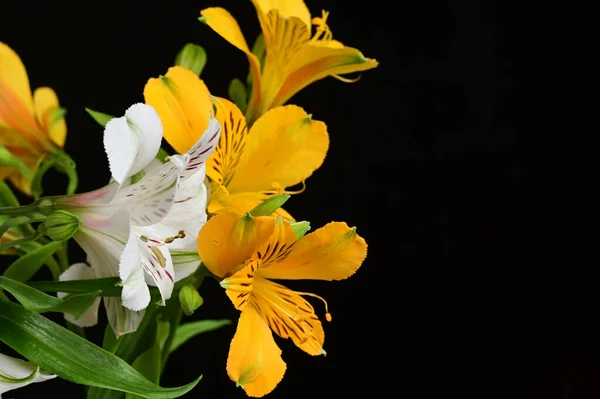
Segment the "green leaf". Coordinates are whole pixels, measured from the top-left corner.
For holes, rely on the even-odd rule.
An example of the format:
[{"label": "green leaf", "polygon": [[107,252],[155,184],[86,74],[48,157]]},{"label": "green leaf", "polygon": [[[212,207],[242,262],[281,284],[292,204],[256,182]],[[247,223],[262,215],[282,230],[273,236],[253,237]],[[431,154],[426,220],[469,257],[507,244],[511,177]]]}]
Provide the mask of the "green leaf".
[{"label": "green leaf", "polygon": [[287,194],[283,194],[274,196],[256,206],[256,207],[249,212],[253,216],[270,216],[282,206],[292,195]]},{"label": "green leaf", "polygon": [[200,75],[207,62],[207,55],[205,50],[199,45],[191,43],[187,43],[177,55],[175,61],[175,65],[187,68],[196,74],[196,75]]},{"label": "green leaf", "polygon": [[234,78],[230,83],[228,90],[228,95],[232,102],[239,108],[242,113],[244,113],[246,109],[248,96],[246,88],[242,82],[238,79]]},{"label": "green leaf", "polygon": [[85,108],[86,112],[98,123],[103,127],[105,127],[108,122],[109,121],[115,117],[111,115],[104,113],[92,110],[88,108]]},{"label": "green leaf", "polygon": [[17,207],[21,205],[11,189],[4,181],[0,181],[0,203],[4,206]]},{"label": "green leaf", "polygon": [[103,343],[102,347],[106,350],[112,353],[115,353],[121,341],[118,340],[115,335],[110,324],[106,324],[105,331],[103,339]]},{"label": "green leaf", "polygon": [[69,296],[64,299],[60,299],[46,294],[17,281],[4,277],[0,277],[0,286],[14,296],[23,306],[31,311],[39,313],[48,312],[58,312],[71,314],[77,318],[91,306],[100,293],[99,291],[83,294],[78,294]]},{"label": "green leaf", "polygon": [[289,222],[290,225],[296,236],[298,240],[302,238],[311,228],[310,223],[307,221],[300,221],[298,222]]},{"label": "green leaf", "polygon": [[167,399],[180,397],[194,388],[201,377],[187,385],[175,388],[162,388],[151,382],[121,359],[49,320],[16,304],[8,302],[0,302],[0,340],[45,371],[75,383],[133,393],[149,399]]},{"label": "green leaf", "polygon": [[47,260],[50,257],[56,252],[61,245],[61,242],[52,242],[39,248],[20,257],[7,268],[3,275],[17,281],[27,281],[36,273]]},{"label": "green leaf", "polygon": [[216,330],[224,326],[231,324],[231,320],[202,320],[200,321],[183,324],[178,327],[168,353],[171,353],[180,347],[190,339],[200,334]]},{"label": "green leaf", "polygon": [[106,297],[110,296],[115,297],[120,297],[122,292],[122,288],[116,285],[120,283],[119,277],[110,278],[90,279],[83,280],[61,281],[36,281],[26,282],[29,286],[44,292],[82,293],[86,293],[92,291],[100,291],[102,292],[101,296]]}]

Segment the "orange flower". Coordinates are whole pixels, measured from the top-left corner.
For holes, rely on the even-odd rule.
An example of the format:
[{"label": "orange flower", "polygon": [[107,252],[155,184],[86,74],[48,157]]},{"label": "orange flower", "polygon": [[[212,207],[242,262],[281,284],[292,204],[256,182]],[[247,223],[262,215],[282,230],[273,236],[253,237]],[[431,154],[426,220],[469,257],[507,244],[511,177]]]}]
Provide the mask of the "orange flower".
[{"label": "orange flower", "polygon": [[[227,370],[229,377],[251,397],[260,397],[272,391],[283,377],[287,367],[281,357],[281,351],[273,339],[271,330],[283,338],[289,338],[301,349],[311,355],[323,355],[324,331],[312,305],[301,296],[309,296],[324,300],[313,294],[293,291],[270,280],[275,279],[311,279],[332,281],[345,279],[355,273],[366,257],[367,247],[365,240],[343,222],[333,222],[298,240],[290,225],[279,217],[253,217],[230,212],[217,215],[210,219],[200,232],[198,239],[198,251],[202,261],[213,274],[223,279],[221,285],[234,305],[241,313],[236,332],[231,344],[227,365]],[[332,321],[325,301],[327,321]]]},{"label": "orange flower", "polygon": [[[249,126],[269,109],[284,104],[296,93],[313,82],[329,76],[334,76],[343,81],[351,81],[338,75],[363,71],[374,68],[379,64],[376,60],[365,58],[359,50],[345,46],[340,42],[335,40],[327,24],[328,12],[323,11],[322,17],[311,18],[309,11],[302,0],[290,0],[276,2],[272,0],[253,0],[262,30],[266,54],[264,60],[259,59],[249,48],[237,22],[226,9],[218,7],[208,8],[201,11],[203,21],[226,40],[246,54],[250,63],[252,79],[252,93],[246,113]],[[316,26],[315,34],[311,37],[312,24]]]},{"label": "orange flower", "polygon": [[[206,164],[206,174],[211,179],[209,213],[228,211],[247,212],[274,195],[286,193],[290,194],[297,193],[285,189],[304,182],[324,161],[329,145],[329,139],[326,126],[323,122],[313,120],[302,108],[291,105],[276,107],[260,117],[249,130],[244,116],[235,104],[223,98],[211,97],[207,87],[196,74],[182,67],[171,67],[164,77],[149,79],[144,91],[145,101],[157,111],[163,124],[165,139],[182,155],[199,139],[206,128],[214,104],[216,112],[215,117],[221,124],[222,130],[218,145]],[[285,210],[279,209],[277,213],[290,220],[294,220]]]},{"label": "orange flower", "polygon": [[[33,173],[39,161],[47,155],[57,151],[63,147],[66,137],[66,124],[64,118],[64,110],[60,108],[57,96],[51,88],[45,87],[37,88],[32,95],[26,70],[19,56],[9,47],[0,41],[0,144],[6,148],[10,153],[18,157]],[[0,167],[0,176],[2,180],[8,178],[18,189],[27,194],[31,194],[29,179],[13,167]]]}]

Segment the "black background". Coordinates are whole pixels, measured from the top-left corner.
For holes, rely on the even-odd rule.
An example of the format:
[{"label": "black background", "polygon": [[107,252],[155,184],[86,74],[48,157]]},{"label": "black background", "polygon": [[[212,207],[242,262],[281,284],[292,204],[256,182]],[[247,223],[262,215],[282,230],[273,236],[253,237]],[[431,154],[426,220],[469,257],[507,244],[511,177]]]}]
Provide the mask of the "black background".
[{"label": "black background", "polygon": [[[334,321],[325,325],[327,357],[310,357],[286,341],[278,340],[289,370],[270,398],[389,396],[412,398],[457,397],[600,398],[599,297],[596,152],[598,94],[593,92],[593,77],[597,78],[591,7],[573,2],[547,2],[534,8],[499,2],[343,2],[306,0],[313,16],[323,8],[331,11],[329,23],[335,38],[380,61],[379,68],[364,73],[359,83],[345,84],[331,78],[315,83],[291,100],[327,124],[332,144],[325,163],[308,181],[308,191],[291,199],[286,206],[297,219],[311,220],[313,229],[337,219],[353,224],[370,245],[368,258],[356,276],[338,283],[298,282],[289,286],[318,293],[328,298]],[[102,129],[83,111],[85,107],[120,116],[133,103],[141,101],[146,79],[164,74],[185,42],[200,43],[208,52],[208,63],[202,75],[214,95],[226,96],[229,80],[247,76],[247,58],[198,21],[200,9],[213,5],[225,6],[237,19],[250,43],[260,30],[250,1],[215,2],[114,4],[66,2],[1,2],[0,39],[17,51],[28,69],[32,87],[52,86],[67,109],[68,136],[66,149],[78,164],[81,192],[98,188],[110,177],[102,145]],[[204,373],[204,379],[187,397],[224,398],[245,397],[224,373],[228,347],[235,325],[194,339],[171,357],[161,385],[181,385]],[[217,284],[211,281],[200,288],[206,303],[192,318],[237,318],[237,314]],[[57,379],[6,394],[9,399],[48,396],[83,397],[83,388]],[[57,176],[46,185],[48,192],[62,190],[63,178]]]}]

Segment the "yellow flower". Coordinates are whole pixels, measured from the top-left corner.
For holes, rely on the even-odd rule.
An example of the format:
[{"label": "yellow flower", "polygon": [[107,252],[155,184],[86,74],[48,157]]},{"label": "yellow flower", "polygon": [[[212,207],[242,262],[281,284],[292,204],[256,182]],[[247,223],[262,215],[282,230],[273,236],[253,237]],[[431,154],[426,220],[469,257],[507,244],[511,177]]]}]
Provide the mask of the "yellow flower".
[{"label": "yellow flower", "polygon": [[[213,274],[223,279],[221,285],[237,310],[241,311],[236,332],[231,344],[227,365],[227,371],[230,378],[245,390],[250,397],[260,397],[272,391],[284,375],[286,366],[281,357],[281,351],[275,342],[271,330],[283,338],[289,338],[301,349],[311,355],[323,355],[324,331],[312,305],[301,296],[309,296],[324,300],[320,297],[310,293],[296,292],[269,280],[309,279],[330,281],[346,279],[357,271],[366,257],[367,247],[365,240],[343,222],[332,222],[298,240],[290,226],[279,217],[251,217],[247,214],[243,216],[231,212],[217,215],[210,219],[200,232],[198,239],[198,251],[202,261]],[[325,301],[327,321],[331,320]]]},{"label": "yellow flower", "polygon": [[[219,7],[208,8],[201,11],[203,21],[226,40],[245,53],[249,59],[252,77],[252,93],[246,114],[247,120],[250,125],[260,116],[269,109],[285,103],[296,93],[313,82],[331,75],[345,81],[350,81],[337,75],[363,71],[374,68],[379,64],[376,60],[365,58],[359,50],[345,46],[337,40],[333,40],[331,31],[327,24],[328,12],[323,11],[322,16],[311,19],[310,13],[302,0],[275,1],[271,0],[253,0],[262,30],[266,51],[266,55],[263,66],[256,55],[252,53],[246,42],[238,24],[228,11]],[[312,24],[317,28],[311,39]]]},{"label": "yellow flower", "polygon": [[[63,111],[59,106],[58,98],[53,90],[47,87],[37,88],[32,95],[26,70],[19,56],[9,47],[0,41],[0,144],[14,155],[18,156],[25,165],[34,171],[39,160],[63,147],[66,137],[66,125]],[[27,194],[31,194],[29,180],[12,167],[0,167],[0,179],[9,178],[18,189]]]},{"label": "yellow flower", "polygon": [[[276,107],[265,114],[248,130],[245,119],[240,110],[230,101],[217,97],[211,99],[208,89],[196,74],[182,67],[172,67],[164,77],[149,80],[144,91],[145,101],[156,109],[162,121],[166,140],[180,153],[185,153],[199,138],[206,128],[213,102],[216,110],[215,118],[221,123],[222,128],[220,140],[215,150],[207,162],[206,172],[211,181],[208,211],[212,213],[235,210],[243,213],[250,210],[273,195],[295,192],[284,189],[304,182],[323,163],[329,144],[327,129],[323,122],[313,120],[301,108],[292,105]],[[281,209],[277,213],[287,219],[294,220],[285,210]]]}]

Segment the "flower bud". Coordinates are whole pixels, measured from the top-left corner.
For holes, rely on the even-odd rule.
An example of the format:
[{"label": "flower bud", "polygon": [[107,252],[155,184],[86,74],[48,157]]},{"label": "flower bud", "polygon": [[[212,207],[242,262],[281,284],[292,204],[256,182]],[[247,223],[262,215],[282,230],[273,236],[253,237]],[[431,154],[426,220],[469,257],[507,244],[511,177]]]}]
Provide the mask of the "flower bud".
[{"label": "flower bud", "polygon": [[177,55],[176,58],[175,65],[181,66],[189,69],[197,75],[200,75],[206,63],[207,58],[205,50],[201,46],[191,43],[187,43],[183,48]]},{"label": "flower bud", "polygon": [[64,241],[70,239],[78,230],[82,222],[80,217],[63,210],[59,210],[51,213],[40,226],[42,233],[44,234],[54,241]]},{"label": "flower bud", "polygon": [[192,285],[185,285],[180,291],[179,295],[179,299],[183,312],[188,316],[192,315],[196,309],[198,309],[203,303],[203,299]]}]

